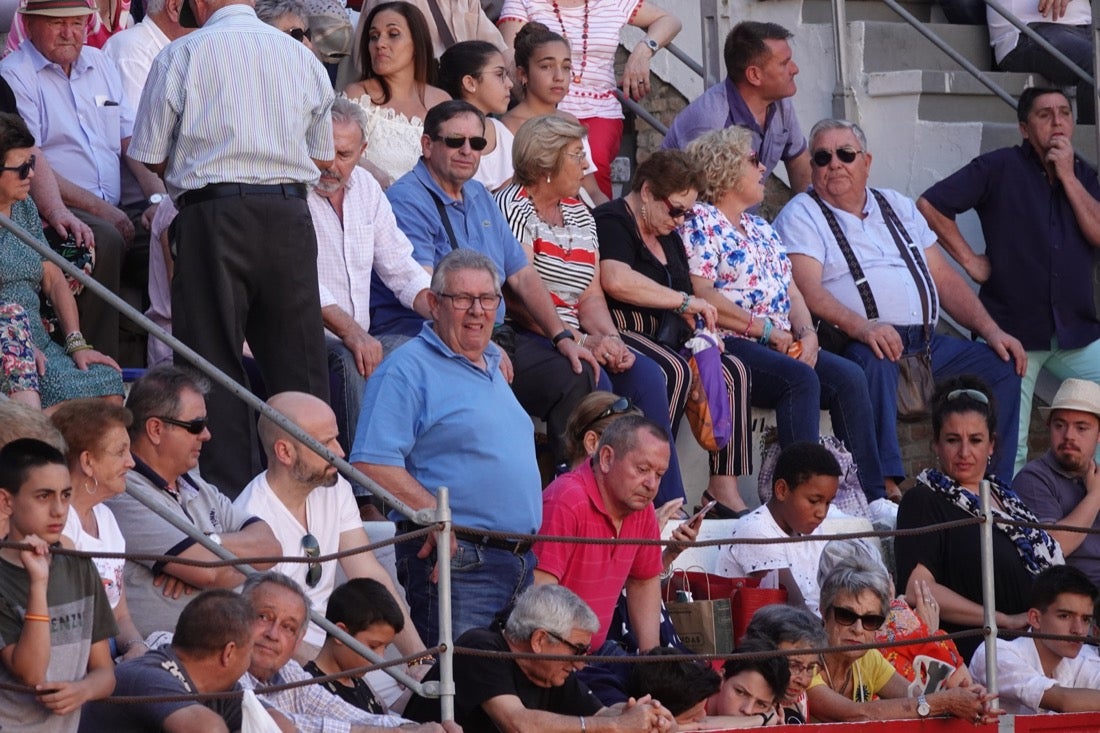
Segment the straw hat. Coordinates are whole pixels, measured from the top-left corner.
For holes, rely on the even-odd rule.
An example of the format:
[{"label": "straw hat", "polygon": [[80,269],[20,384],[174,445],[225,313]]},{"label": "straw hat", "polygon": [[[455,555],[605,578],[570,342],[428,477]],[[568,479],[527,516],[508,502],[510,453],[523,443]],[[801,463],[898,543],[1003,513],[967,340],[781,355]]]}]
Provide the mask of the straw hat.
[{"label": "straw hat", "polygon": [[90,3],[86,0],[27,0],[26,6],[18,8],[18,12],[25,15],[34,15],[54,17],[73,17],[92,14],[97,12],[95,5]]},{"label": "straw hat", "polygon": [[1070,378],[1063,381],[1054,398],[1049,408],[1040,408],[1040,413],[1044,419],[1049,419],[1050,413],[1054,410],[1062,409],[1090,413],[1100,418],[1100,385],[1088,380]]}]

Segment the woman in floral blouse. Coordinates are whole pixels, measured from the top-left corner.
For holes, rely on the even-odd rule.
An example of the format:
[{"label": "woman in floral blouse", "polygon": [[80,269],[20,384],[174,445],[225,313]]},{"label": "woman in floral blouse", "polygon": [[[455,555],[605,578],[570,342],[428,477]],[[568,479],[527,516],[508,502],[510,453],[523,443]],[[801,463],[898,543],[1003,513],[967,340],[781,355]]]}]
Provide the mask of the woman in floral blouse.
[{"label": "woman in floral blouse", "polygon": [[749,130],[735,126],[707,133],[693,142],[686,151],[706,177],[706,189],[679,229],[688,256],[694,293],[718,308],[718,323],[727,351],[750,368],[752,405],[776,410],[779,441],[782,447],[798,441],[819,440],[819,409],[829,409],[834,432],[853,454],[868,501],[886,496],[866,381],[861,369],[852,362],[820,349],[808,309],[791,276],[791,264],[777,232],[763,219],[748,212],[764,199],[764,169],[756,155]]}]

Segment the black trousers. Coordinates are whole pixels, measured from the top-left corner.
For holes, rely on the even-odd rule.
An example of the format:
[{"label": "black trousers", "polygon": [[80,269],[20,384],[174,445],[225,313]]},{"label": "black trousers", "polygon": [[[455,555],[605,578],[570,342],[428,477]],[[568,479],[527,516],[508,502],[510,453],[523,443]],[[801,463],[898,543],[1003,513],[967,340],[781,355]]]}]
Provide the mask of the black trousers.
[{"label": "black trousers", "polygon": [[[270,394],[299,390],[329,401],[329,384],[318,289],[316,238],[306,200],[280,194],[254,194],[219,198],[183,206],[175,222],[172,234],[177,253],[172,288],[173,334],[242,385],[249,386],[242,361],[242,348],[246,338]],[[204,477],[233,499],[261,469],[256,435],[255,414],[241,401],[217,385],[207,399],[207,411],[212,438],[203,448],[201,463]]]}]

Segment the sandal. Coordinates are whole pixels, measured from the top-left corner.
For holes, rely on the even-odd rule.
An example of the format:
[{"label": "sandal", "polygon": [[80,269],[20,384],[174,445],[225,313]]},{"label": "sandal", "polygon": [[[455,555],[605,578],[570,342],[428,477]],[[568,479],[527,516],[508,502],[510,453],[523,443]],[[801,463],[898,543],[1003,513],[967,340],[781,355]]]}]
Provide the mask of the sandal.
[{"label": "sandal", "polygon": [[[738,519],[748,514],[751,510],[747,509],[741,510],[735,510],[720,502],[716,502],[714,506],[707,513],[704,518],[709,519]],[[715,501],[708,491],[704,490],[701,497],[703,504],[695,507],[694,512],[701,512],[705,504]]]}]

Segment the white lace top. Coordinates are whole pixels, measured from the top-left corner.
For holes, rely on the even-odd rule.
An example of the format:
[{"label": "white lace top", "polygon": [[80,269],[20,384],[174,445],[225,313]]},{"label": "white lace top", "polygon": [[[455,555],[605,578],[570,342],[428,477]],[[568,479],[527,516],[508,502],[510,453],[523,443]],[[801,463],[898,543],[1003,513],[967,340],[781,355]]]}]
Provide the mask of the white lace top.
[{"label": "white lace top", "polygon": [[423,121],[418,117],[409,118],[391,109],[375,105],[367,94],[355,101],[366,111],[368,119],[367,140],[367,147],[362,156],[362,161],[371,163],[389,176],[392,182],[397,180],[415,166],[421,155],[421,137],[423,133]]}]

